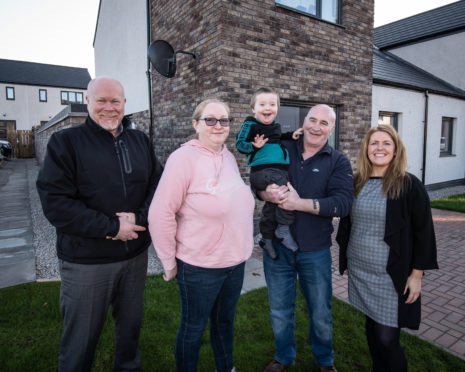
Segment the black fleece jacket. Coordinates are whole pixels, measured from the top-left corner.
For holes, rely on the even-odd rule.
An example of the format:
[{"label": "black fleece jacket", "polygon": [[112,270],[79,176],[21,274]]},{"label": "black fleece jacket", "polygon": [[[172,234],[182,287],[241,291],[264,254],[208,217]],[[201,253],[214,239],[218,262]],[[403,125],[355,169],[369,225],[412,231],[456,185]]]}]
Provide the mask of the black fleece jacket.
[{"label": "black fleece jacket", "polygon": [[126,128],[128,123],[123,120],[123,131],[116,137],[102,128],[89,117],[85,123],[54,133],[48,143],[46,155],[37,180],[37,187],[45,216],[56,229],[57,235],[57,253],[59,258],[71,262],[85,264],[94,264],[116,262],[134,257],[147,249],[150,243],[150,237],[148,231],[138,233],[138,239],[125,242],[104,238],[108,236],[115,236],[119,230],[119,221],[115,214],[119,212],[135,212],[137,224],[147,227],[147,216],[150,203],[162,172],[162,167],[156,158],[148,137],[141,131]]}]

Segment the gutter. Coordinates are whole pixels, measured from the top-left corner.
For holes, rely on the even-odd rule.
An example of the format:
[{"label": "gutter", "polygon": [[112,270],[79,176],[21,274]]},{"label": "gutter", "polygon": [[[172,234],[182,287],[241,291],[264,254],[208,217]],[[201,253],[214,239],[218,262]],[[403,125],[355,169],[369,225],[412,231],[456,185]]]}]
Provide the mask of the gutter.
[{"label": "gutter", "polygon": [[[153,143],[153,97],[152,97],[152,78],[150,73],[150,60],[147,52],[147,72],[146,71],[147,79],[148,79],[149,115],[150,116],[150,124],[149,124],[149,138],[151,143]],[[146,13],[147,13],[147,51],[151,43],[151,0],[146,0]]]},{"label": "gutter", "polygon": [[429,98],[429,94],[428,90],[424,90],[425,100],[424,122],[423,144],[423,149],[422,170],[422,184],[425,185],[426,171],[426,156],[427,144],[428,122],[428,110]]}]

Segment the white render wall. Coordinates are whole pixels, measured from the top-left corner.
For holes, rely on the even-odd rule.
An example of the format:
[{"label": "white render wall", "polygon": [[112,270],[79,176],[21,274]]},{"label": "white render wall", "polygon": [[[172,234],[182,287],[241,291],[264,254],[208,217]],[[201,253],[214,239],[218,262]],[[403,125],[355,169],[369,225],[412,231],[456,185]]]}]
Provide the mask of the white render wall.
[{"label": "white render wall", "polygon": [[[428,111],[428,125],[425,185],[456,180],[465,178],[465,101],[449,97],[432,94],[429,94]],[[372,126],[376,126],[378,122],[379,111],[399,112],[398,130],[407,150],[408,166],[408,171],[412,173],[421,179],[422,175],[424,118],[425,108],[425,94],[421,92],[377,85],[373,85],[372,104]],[[445,157],[440,157],[440,141],[442,120],[442,116],[456,118],[454,128],[453,156]]]},{"label": "white render wall", "polygon": [[[430,94],[429,111],[429,116],[428,120],[429,124],[426,178],[426,184],[432,184],[450,180],[463,179],[465,176],[465,101],[449,97]],[[439,141],[440,143],[442,117],[450,117],[454,118],[453,140],[452,149],[453,156],[440,157]]]},{"label": "white render wall", "polygon": [[94,44],[95,68],[96,76],[106,75],[116,78],[123,84],[127,101],[125,109],[126,114],[147,110],[149,106],[148,93],[148,84],[146,75],[147,65],[147,27],[146,0],[101,0],[100,10]]},{"label": "white render wall", "polygon": [[465,91],[465,32],[459,33],[397,48],[389,49],[390,52],[400,57],[459,88]]},{"label": "white render wall", "polygon": [[[31,130],[33,126],[40,124],[41,121],[47,121],[60,112],[66,105],[61,105],[61,91],[82,92],[85,104],[85,94],[86,90],[71,88],[61,88],[41,86],[35,86],[12,84],[8,84],[0,83],[0,119],[5,120],[16,120],[16,130]],[[6,86],[10,87],[14,87],[15,95],[15,100],[6,100]],[[39,102],[39,89],[45,89],[47,92],[47,102]]]}]

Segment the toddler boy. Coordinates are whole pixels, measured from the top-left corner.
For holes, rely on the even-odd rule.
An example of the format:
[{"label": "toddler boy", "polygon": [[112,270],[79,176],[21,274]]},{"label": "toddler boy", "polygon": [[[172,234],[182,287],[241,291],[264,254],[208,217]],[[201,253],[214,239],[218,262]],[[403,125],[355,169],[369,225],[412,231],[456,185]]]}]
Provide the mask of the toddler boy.
[{"label": "toddler boy", "polygon": [[[251,168],[250,181],[252,187],[259,191],[265,190],[268,184],[287,185],[288,179],[289,156],[285,147],[281,144],[281,140],[297,139],[302,132],[302,128],[282,135],[280,123],[274,122],[280,105],[279,95],[274,91],[268,88],[259,88],[251,98],[251,105],[254,116],[247,117],[237,136],[236,145],[238,151],[248,155],[247,162]],[[283,245],[293,251],[297,251],[298,247],[291,234],[289,227],[294,222],[294,213],[281,208],[274,203],[266,202],[263,208],[259,226],[262,238],[259,244],[273,260],[277,258],[277,253],[272,244],[272,240],[274,236],[281,239]]]}]

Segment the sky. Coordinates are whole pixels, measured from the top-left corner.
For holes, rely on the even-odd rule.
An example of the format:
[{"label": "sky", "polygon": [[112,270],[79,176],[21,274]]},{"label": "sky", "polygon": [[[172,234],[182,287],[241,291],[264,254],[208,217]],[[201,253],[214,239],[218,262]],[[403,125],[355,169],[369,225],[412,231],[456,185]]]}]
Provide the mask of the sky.
[{"label": "sky", "polygon": [[[0,0],[0,58],[7,59],[87,68],[91,76],[94,77],[94,59],[93,42],[98,10],[99,0]],[[458,0],[375,0],[375,27],[379,26],[454,2]]]}]

